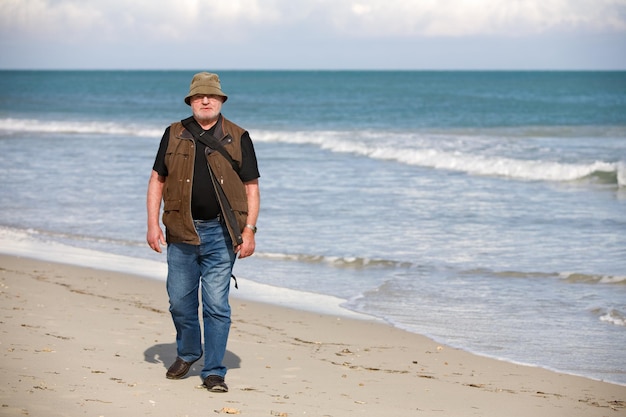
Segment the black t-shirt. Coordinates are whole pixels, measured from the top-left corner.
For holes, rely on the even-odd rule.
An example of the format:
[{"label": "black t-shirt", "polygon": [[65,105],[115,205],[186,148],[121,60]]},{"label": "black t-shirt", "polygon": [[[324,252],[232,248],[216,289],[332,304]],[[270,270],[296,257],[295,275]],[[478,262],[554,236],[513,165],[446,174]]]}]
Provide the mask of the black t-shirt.
[{"label": "black t-shirt", "polygon": [[[219,215],[220,211],[219,205],[212,185],[205,154],[206,145],[194,140],[196,145],[195,160],[192,188],[192,197],[191,201],[192,217],[196,220],[203,220],[214,219]],[[254,148],[251,140],[247,131],[242,136],[241,140],[242,156],[242,162],[239,176],[244,183],[256,179],[260,177]],[[170,126],[165,131],[160,143],[159,149],[156,156],[153,168],[160,176],[166,177],[168,172],[165,162],[165,155],[169,142]],[[213,135],[216,126],[214,126],[206,132]]]}]

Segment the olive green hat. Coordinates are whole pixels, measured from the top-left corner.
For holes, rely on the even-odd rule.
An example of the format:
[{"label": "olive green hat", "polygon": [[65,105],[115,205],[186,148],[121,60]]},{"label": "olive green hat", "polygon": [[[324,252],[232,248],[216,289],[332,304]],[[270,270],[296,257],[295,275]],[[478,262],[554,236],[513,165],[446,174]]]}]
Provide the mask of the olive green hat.
[{"label": "olive green hat", "polygon": [[192,96],[199,94],[215,95],[222,96],[224,102],[228,99],[227,95],[221,90],[221,86],[219,78],[217,74],[205,72],[202,72],[195,74],[191,82],[189,93],[184,100],[187,105],[190,105],[190,100]]}]

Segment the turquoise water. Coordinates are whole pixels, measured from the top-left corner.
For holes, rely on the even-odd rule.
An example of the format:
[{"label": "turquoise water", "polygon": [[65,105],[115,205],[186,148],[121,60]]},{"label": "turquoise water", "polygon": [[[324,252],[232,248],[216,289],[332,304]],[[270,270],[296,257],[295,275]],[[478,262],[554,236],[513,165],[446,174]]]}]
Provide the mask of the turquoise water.
[{"label": "turquoise water", "polygon": [[[235,274],[260,283],[302,291],[303,300],[312,292],[340,297],[345,308],[379,317],[399,327],[431,336],[438,341],[485,355],[626,384],[626,202],[626,72],[318,72],[229,71],[220,73],[224,90],[230,95],[223,114],[251,131],[261,170],[262,207],[255,258],[237,263]],[[189,109],[183,102],[193,72],[149,71],[0,71],[0,209],[0,241],[19,234],[34,241],[53,242],[164,263],[145,244],[145,194],[147,182],[160,137],[168,123],[189,116]]]}]

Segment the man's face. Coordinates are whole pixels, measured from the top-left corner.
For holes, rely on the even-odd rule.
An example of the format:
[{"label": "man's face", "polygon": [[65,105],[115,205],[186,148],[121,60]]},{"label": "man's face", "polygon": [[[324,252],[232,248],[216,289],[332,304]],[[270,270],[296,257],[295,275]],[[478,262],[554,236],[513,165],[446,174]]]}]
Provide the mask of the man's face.
[{"label": "man's face", "polygon": [[190,102],[194,118],[202,125],[205,124],[209,124],[215,122],[220,114],[223,101],[223,97],[216,95],[207,95],[199,94],[191,97]]}]

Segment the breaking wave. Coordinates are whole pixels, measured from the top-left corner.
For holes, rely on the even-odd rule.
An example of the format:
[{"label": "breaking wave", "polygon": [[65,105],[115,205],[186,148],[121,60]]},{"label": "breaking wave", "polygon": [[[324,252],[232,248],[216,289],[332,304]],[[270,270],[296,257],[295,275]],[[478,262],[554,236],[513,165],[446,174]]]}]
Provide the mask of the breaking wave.
[{"label": "breaking wave", "polygon": [[144,126],[102,121],[64,121],[8,118],[0,119],[0,131],[13,132],[29,132],[52,133],[79,134],[93,134],[150,137],[160,138],[163,133],[163,127],[155,128],[151,128]]},{"label": "breaking wave", "polygon": [[[277,142],[314,145],[333,152],[354,154],[375,159],[395,161],[409,165],[437,169],[462,172],[472,175],[509,177],[518,180],[564,182],[575,181],[587,181],[605,184],[614,184],[622,187],[626,186],[626,161],[615,162],[597,161],[590,163],[568,163],[544,160],[528,160],[502,156],[482,154],[474,150],[462,151],[458,149],[439,148],[438,138],[430,140],[418,139],[412,143],[405,139],[392,144],[384,141],[372,140],[365,135],[361,138],[347,137],[345,132],[262,132],[254,137],[256,141]],[[414,146],[416,141],[420,147]]]},{"label": "breaking wave", "polygon": [[[417,137],[413,134],[397,134],[393,143],[380,139],[387,136],[379,132],[362,132],[357,136],[354,132],[324,131],[253,131],[254,140],[259,142],[303,144],[313,145],[332,152],[353,154],[374,159],[394,161],[407,165],[466,173],[470,175],[507,177],[520,180],[561,182],[582,181],[626,187],[626,161],[609,162],[605,161],[596,161],[589,163],[572,163],[535,159],[523,159],[507,156],[485,154],[470,147],[465,150],[460,147],[443,147],[444,140],[440,137]],[[101,121],[54,121],[8,118],[0,119],[0,131],[9,132],[28,132],[107,135],[160,138],[163,132],[163,126],[150,126]],[[479,132],[472,132],[474,138],[480,137]]]},{"label": "breaking wave", "polygon": [[[324,264],[331,267],[345,269],[386,268],[384,269],[425,269],[424,265],[411,262],[386,259],[376,259],[361,257],[333,256],[296,253],[281,253],[257,252],[254,256],[269,260],[299,262],[313,264]],[[496,271],[485,268],[477,268],[473,269],[455,271],[457,275],[491,277],[499,279],[559,279],[569,283],[575,284],[579,283],[592,284],[626,285],[626,275],[607,275],[570,272],[510,271]]]},{"label": "breaking wave", "polygon": [[409,262],[405,262],[381,259],[372,259],[360,257],[353,257],[331,256],[304,254],[268,253],[263,253],[259,252],[254,255],[265,259],[283,261],[290,261],[314,264],[325,264],[332,267],[341,268],[363,269],[364,268],[406,268],[414,266]]}]

